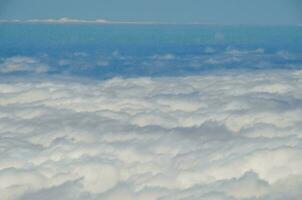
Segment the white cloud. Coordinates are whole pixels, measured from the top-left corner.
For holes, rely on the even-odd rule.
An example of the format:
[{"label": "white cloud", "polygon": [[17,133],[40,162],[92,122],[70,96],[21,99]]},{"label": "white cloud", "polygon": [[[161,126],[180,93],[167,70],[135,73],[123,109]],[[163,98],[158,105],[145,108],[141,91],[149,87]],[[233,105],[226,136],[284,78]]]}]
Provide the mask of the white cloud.
[{"label": "white cloud", "polygon": [[43,64],[38,60],[30,57],[18,56],[14,56],[16,57],[12,57],[4,59],[0,65],[0,73],[5,73],[24,72],[40,73],[44,73],[48,71],[49,69],[49,67],[47,65]]},{"label": "white cloud", "polygon": [[155,55],[151,57],[151,59],[160,60],[171,60],[175,59],[175,56],[172,54],[164,54],[162,55]]},{"label": "white cloud", "polygon": [[0,23],[43,23],[58,24],[83,23],[102,23],[100,24],[108,23],[108,21],[103,19],[87,20],[80,19],[76,19],[65,17],[57,19],[38,19],[20,20],[0,20]]},{"label": "white cloud", "polygon": [[[265,60],[266,57],[264,49],[260,48],[250,50],[242,49],[238,49],[230,47],[227,47],[224,53],[217,54],[206,57],[204,57],[203,62],[204,64],[208,64],[218,66],[216,65],[221,65],[220,67],[224,66],[224,65],[233,63],[234,65],[232,66],[241,66],[241,68],[248,67],[246,68],[254,67],[261,68],[269,67],[267,66],[263,66],[264,62],[268,62],[270,67],[273,64]],[[211,53],[211,48],[204,51],[207,53]]]},{"label": "white cloud", "polygon": [[115,78],[107,81],[51,80],[0,80],[0,191],[2,198],[9,200],[63,199],[70,200],[94,200],[98,199],[113,200],[170,200],[219,199],[224,200],[249,199],[300,199],[302,183],[302,131],[302,71],[267,71],[250,73],[228,73],[223,75],[208,75],[177,78],[135,78],[131,79]]},{"label": "white cloud", "polygon": [[264,49],[260,48],[258,48],[254,50],[241,50],[229,47],[226,50],[226,54],[232,55],[235,56],[245,55],[258,54],[263,54],[265,52]]},{"label": "white cloud", "polygon": [[62,17],[64,18],[52,19],[35,19],[23,20],[15,19],[11,20],[5,19],[0,19],[0,23],[30,23],[30,24],[34,23],[53,24],[176,24],[174,23],[165,23],[150,21],[115,21],[103,19],[77,19],[66,17]]}]

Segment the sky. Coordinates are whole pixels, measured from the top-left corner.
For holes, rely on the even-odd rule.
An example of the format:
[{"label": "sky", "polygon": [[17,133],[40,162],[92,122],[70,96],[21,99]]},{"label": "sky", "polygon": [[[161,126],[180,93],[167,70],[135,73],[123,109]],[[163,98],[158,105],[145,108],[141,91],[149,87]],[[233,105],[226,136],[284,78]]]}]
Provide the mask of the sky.
[{"label": "sky", "polygon": [[81,19],[100,19],[130,21],[151,21],[185,23],[197,22],[202,23],[229,24],[302,24],[302,15],[300,11],[302,8],[302,1],[298,0],[163,0],[84,0],[25,0],[21,1],[15,0],[0,0],[0,19],[34,19],[57,18],[67,17]]}]

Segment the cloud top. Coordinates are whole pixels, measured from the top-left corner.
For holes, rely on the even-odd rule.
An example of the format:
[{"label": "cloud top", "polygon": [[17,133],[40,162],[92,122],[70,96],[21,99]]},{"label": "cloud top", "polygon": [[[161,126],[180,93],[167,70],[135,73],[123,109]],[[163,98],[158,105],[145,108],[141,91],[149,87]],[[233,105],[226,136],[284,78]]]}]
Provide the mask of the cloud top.
[{"label": "cloud top", "polygon": [[116,78],[105,81],[73,81],[48,79],[15,81],[1,79],[0,86],[0,190],[2,198],[9,200],[34,200],[43,199],[88,200],[103,199],[108,200],[171,200],[216,199],[226,200],[252,199],[269,200],[283,197],[297,200],[301,197],[302,175],[301,125],[302,107],[302,71],[269,71],[249,73],[232,73],[224,75],[208,75],[177,78],[138,78],[128,79]]}]

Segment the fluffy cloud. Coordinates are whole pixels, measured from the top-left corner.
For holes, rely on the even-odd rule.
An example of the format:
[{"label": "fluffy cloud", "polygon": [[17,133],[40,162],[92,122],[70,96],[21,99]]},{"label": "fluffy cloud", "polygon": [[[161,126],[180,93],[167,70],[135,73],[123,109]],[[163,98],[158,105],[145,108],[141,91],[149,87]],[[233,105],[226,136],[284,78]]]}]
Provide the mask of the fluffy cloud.
[{"label": "fluffy cloud", "polygon": [[302,71],[264,71],[252,73],[236,72],[223,74],[170,78],[134,78],[130,79],[116,78],[105,81],[100,81],[49,79],[30,80],[26,79],[17,81],[1,80],[0,85],[0,192],[3,199],[10,200],[62,199],[69,200],[95,199],[116,200],[177,200],[218,199],[225,200],[248,199],[300,199],[302,183],[302,124]]}]

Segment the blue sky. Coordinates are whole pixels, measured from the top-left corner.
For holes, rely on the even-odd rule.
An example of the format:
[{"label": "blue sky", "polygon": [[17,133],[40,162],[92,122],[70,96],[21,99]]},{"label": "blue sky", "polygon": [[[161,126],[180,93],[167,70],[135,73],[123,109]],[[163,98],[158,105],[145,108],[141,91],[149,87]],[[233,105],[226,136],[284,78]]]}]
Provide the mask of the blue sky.
[{"label": "blue sky", "polygon": [[0,0],[0,18],[5,19],[32,19],[69,17],[74,18],[89,19],[102,18],[112,20],[123,20],[177,22],[181,23],[186,22],[199,22],[225,24],[298,24],[302,23],[302,15],[300,14],[302,9],[302,0],[25,0],[21,1],[15,0]]}]

